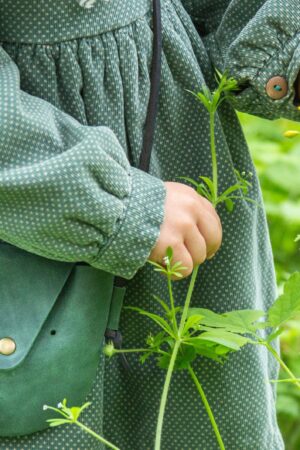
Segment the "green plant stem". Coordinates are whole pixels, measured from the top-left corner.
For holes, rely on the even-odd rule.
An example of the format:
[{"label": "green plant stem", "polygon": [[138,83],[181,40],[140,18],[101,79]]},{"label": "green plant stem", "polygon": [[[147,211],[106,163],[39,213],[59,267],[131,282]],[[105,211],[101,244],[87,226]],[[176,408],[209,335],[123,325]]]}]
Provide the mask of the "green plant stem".
[{"label": "green plant stem", "polygon": [[276,383],[274,384],[281,383],[291,383],[300,382],[300,378],[296,378],[296,380],[292,378],[288,378],[290,379],[287,379],[269,380],[271,383]]},{"label": "green plant stem", "polygon": [[172,286],[171,278],[168,274],[168,286],[170,301],[171,308],[172,314],[172,320],[173,324],[174,334],[177,335],[178,331],[177,321],[176,318],[175,309],[175,305],[173,293]]},{"label": "green plant stem", "polygon": [[157,353],[163,355],[169,355],[169,353],[160,349],[154,349],[150,347],[147,349],[114,349],[114,354],[120,353],[118,354],[127,353],[149,353],[149,352],[153,353]]},{"label": "green plant stem", "polygon": [[172,376],[178,352],[182,343],[182,334],[187,316],[197,275],[199,269],[199,265],[196,265],[193,270],[190,283],[185,302],[184,307],[181,318],[178,332],[178,336],[175,343],[170,360],[165,381],[160,404],[159,413],[156,431],[155,450],[160,450],[161,446],[162,430],[165,411],[168,394]]},{"label": "green plant stem", "polygon": [[216,150],[215,139],[215,111],[211,109],[210,114],[210,143],[211,149],[212,165],[212,169],[213,181],[214,191],[213,206],[216,206],[218,197],[218,181],[217,160]]},{"label": "green plant stem", "polygon": [[188,369],[192,379],[194,382],[200,395],[208,415],[213,428],[218,442],[221,450],[225,450],[225,447],[219,430],[212,411],[209,404],[204,391],[201,385],[199,380],[196,375],[192,367],[189,365]]},{"label": "green plant stem", "polygon": [[279,355],[273,347],[268,343],[264,342],[265,347],[266,347],[278,362],[283,370],[289,375],[293,382],[293,384],[294,382],[299,389],[300,387],[300,383],[297,378],[288,367],[280,357]]},{"label": "green plant stem", "polygon": [[117,349],[114,349],[114,353],[132,353],[137,352],[135,353],[142,352],[149,352],[149,351],[153,352],[153,351],[150,347],[147,349],[119,349],[121,350]]},{"label": "green plant stem", "polygon": [[114,450],[120,450],[119,448],[115,446],[105,439],[93,431],[89,428],[84,425],[81,422],[77,421],[72,422],[74,423],[86,432],[95,438],[100,441],[108,447]]},{"label": "green plant stem", "polygon": [[180,322],[178,334],[179,339],[181,339],[184,327],[187,317],[188,311],[192,297],[193,292],[199,268],[199,265],[196,265],[193,270],[186,298]]},{"label": "green plant stem", "polygon": [[178,339],[175,343],[172,353],[166,376],[160,404],[159,413],[156,431],[155,450],[161,450],[161,442],[163,422],[166,405],[168,393],[173,372],[176,360],[181,343]]}]

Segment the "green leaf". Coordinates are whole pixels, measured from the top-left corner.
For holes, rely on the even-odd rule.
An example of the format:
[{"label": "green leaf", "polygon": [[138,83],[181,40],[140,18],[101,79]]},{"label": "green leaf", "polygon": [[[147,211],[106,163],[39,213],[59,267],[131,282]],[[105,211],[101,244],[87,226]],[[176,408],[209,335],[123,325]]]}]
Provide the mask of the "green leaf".
[{"label": "green leaf", "polygon": [[159,367],[163,369],[168,369],[170,361],[171,356],[169,354],[165,354],[163,355],[158,357],[157,361],[158,367]]},{"label": "green leaf", "polygon": [[175,277],[182,278],[183,276],[183,274],[179,272],[172,272],[172,275],[177,276]]},{"label": "green leaf", "polygon": [[218,105],[220,98],[221,94],[221,90],[217,89],[213,94],[212,106],[216,109]]},{"label": "green leaf", "polygon": [[169,246],[166,251],[166,256],[168,257],[170,262],[172,261],[173,255],[173,251],[172,247]]},{"label": "green leaf", "polygon": [[193,346],[185,345],[181,345],[180,350],[177,357],[174,368],[175,368],[175,370],[187,369],[190,364],[194,361],[197,355],[195,348]]},{"label": "green leaf", "polygon": [[174,312],[176,316],[177,314],[182,312],[182,307],[180,306],[178,306],[174,308]]},{"label": "green leaf", "polygon": [[222,201],[224,201],[225,205],[226,208],[228,212],[232,212],[234,209],[234,203],[231,199],[227,198],[227,199],[218,201],[218,203],[222,203]]},{"label": "green leaf", "polygon": [[278,329],[274,332],[269,335],[266,341],[269,343],[276,339],[279,336],[284,332],[284,328],[280,328]]},{"label": "green leaf", "polygon": [[54,427],[69,423],[71,423],[71,421],[70,420],[62,419],[49,419],[45,421],[48,422],[50,427]]},{"label": "green leaf", "polygon": [[156,295],[153,295],[153,297],[161,306],[165,311],[168,316],[170,313],[170,309],[168,305],[167,306],[166,302]]},{"label": "green leaf", "polygon": [[206,97],[205,95],[204,95],[200,92],[197,93],[198,98],[209,112],[211,108],[211,104],[210,102]]},{"label": "green leaf", "polygon": [[201,320],[201,324],[210,327],[222,328],[226,331],[245,334],[255,332],[259,327],[257,321],[266,315],[263,311],[255,310],[237,310],[229,312],[222,314],[218,314],[210,310],[202,308],[190,308],[188,313],[188,317],[196,314],[204,316]]},{"label": "green leaf", "polygon": [[214,189],[215,191],[213,182],[210,178],[203,176],[198,177],[205,182],[206,186],[207,185],[212,196],[214,196]]},{"label": "green leaf", "polygon": [[206,198],[211,201],[212,197],[212,195],[204,184],[200,183],[199,183],[197,187],[197,193],[202,196]]},{"label": "green leaf", "polygon": [[[220,363],[224,360],[224,356],[219,354],[217,349],[221,346],[217,344],[212,342],[200,340],[196,337],[191,337],[193,338],[188,338],[185,342],[189,345],[193,346],[197,354]],[[227,352],[231,350],[227,348]]]},{"label": "green leaf", "polygon": [[164,267],[162,265],[150,260],[147,260],[148,263],[160,269],[164,269]]},{"label": "green leaf", "polygon": [[223,316],[227,323],[227,330],[240,333],[248,333],[255,332],[256,330],[262,328],[258,325],[262,323],[257,321],[261,319],[266,315],[264,311],[258,310],[236,310],[234,311],[226,312]]},{"label": "green leaf", "polygon": [[[180,261],[176,262],[173,266],[172,264],[172,270],[179,268],[183,267],[182,266],[182,262]],[[184,268],[186,268],[185,266]]]},{"label": "green leaf", "polygon": [[231,350],[227,347],[224,346],[220,344],[221,345],[217,345],[215,349],[216,354],[221,355],[227,355]]},{"label": "green leaf", "polygon": [[198,186],[198,184],[194,179],[187,177],[177,177],[178,179],[182,179],[189,182],[190,183],[196,187]]},{"label": "green leaf", "polygon": [[[185,90],[190,93],[198,100],[203,104],[208,111],[210,111],[210,100],[206,98],[206,97],[203,93],[199,92],[196,93],[187,89]],[[210,94],[208,90],[209,96]],[[203,90],[204,92],[204,89]]]},{"label": "green leaf", "polygon": [[80,414],[93,403],[89,402],[87,402],[83,404],[80,408]]},{"label": "green leaf", "polygon": [[221,194],[221,198],[225,198],[224,199],[230,194],[238,190],[244,189],[243,188],[244,186],[239,183],[231,186],[227,189]]},{"label": "green leaf", "polygon": [[203,317],[202,315],[197,315],[197,314],[188,317],[185,323],[182,334],[185,335],[188,331],[190,329],[195,329],[195,326],[200,324]]},{"label": "green leaf", "polygon": [[71,407],[70,409],[73,419],[76,421],[79,417],[81,413],[81,408],[79,407]]},{"label": "green leaf", "polygon": [[172,336],[173,336],[173,332],[167,321],[158,315],[149,312],[137,307],[130,307],[128,306],[123,308],[138,312],[140,314],[145,316],[149,318],[160,326],[165,331]]},{"label": "green leaf", "polygon": [[277,328],[287,321],[293,318],[296,314],[300,312],[300,272],[295,272],[287,281],[284,286],[284,291],[282,295],[278,298],[268,311],[268,321],[270,325]]},{"label": "green leaf", "polygon": [[153,336],[151,333],[150,333],[146,341],[147,345],[151,346],[150,347],[155,349],[161,346],[166,340],[170,339],[169,335],[167,334],[163,331],[162,331]]},{"label": "green leaf", "polygon": [[213,342],[219,344],[232,350],[236,351],[248,343],[249,343],[249,339],[240,335],[236,334],[226,331],[218,329],[214,329],[214,330],[203,333],[195,339]]},{"label": "green leaf", "polygon": [[156,352],[152,352],[150,350],[147,354],[146,352],[141,355],[139,359],[142,365],[143,364],[144,364],[148,358],[154,354]]},{"label": "green leaf", "polygon": [[[193,346],[187,345],[182,344],[179,351],[175,362],[174,369],[175,370],[180,370],[188,368],[189,364],[196,358],[197,354],[196,350]],[[157,362],[159,367],[163,369],[168,369],[170,363],[171,355],[170,353],[166,353],[158,357]]]},{"label": "green leaf", "polygon": [[170,272],[169,270],[169,274],[175,276],[179,278],[182,278],[183,276],[181,272],[187,269],[187,267],[182,265],[182,263],[183,262],[179,261],[172,265]]}]

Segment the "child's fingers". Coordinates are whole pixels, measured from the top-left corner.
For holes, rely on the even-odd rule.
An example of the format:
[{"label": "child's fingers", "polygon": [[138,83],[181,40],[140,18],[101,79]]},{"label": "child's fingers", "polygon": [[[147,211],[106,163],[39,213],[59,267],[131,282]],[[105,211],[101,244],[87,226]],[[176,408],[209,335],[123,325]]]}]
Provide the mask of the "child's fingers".
[{"label": "child's fingers", "polygon": [[198,228],[201,234],[205,240],[207,251],[207,256],[209,257],[213,254],[217,252],[221,245],[222,241],[222,228],[220,224],[220,221],[216,219],[216,217],[209,212],[205,211],[200,214],[200,219],[197,223]]},{"label": "child's fingers", "polygon": [[221,222],[218,214],[210,201],[205,198],[206,197],[199,196],[199,199],[202,204],[203,207],[210,213],[214,216],[221,226]]},{"label": "child's fingers", "polygon": [[207,248],[205,239],[199,231],[198,227],[195,225],[189,232],[185,239],[184,244],[188,251],[191,257],[194,266],[202,263],[206,260],[207,256]]}]

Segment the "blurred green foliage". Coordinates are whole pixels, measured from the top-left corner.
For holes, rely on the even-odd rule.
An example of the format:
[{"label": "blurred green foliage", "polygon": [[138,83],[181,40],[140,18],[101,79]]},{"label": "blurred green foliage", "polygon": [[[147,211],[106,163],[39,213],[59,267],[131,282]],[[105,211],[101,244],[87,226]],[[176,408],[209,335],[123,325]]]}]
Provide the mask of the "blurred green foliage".
[{"label": "blurred green foliage", "polygon": [[[284,132],[288,130],[300,130],[300,124],[285,120],[270,121],[243,114],[239,114],[240,119],[260,178],[267,214],[275,261],[278,282],[279,288],[282,283],[292,272],[300,270],[300,242],[295,242],[295,238],[300,232],[300,136],[290,139],[283,136]],[[300,390],[290,384],[280,383],[278,387],[277,407],[279,424],[281,428],[285,442],[286,450],[300,450]],[[300,378],[300,316],[298,321],[289,322],[281,338],[281,347],[283,359],[296,375]]]},{"label": "blurred green foliage", "polygon": [[[286,446],[286,450],[300,450],[300,390],[294,385],[283,383],[285,384],[278,384],[277,409],[279,424],[281,428]],[[296,321],[291,321],[288,325],[281,339],[281,348],[285,363],[299,378],[300,374],[300,360],[299,356],[300,336],[300,320]]]}]

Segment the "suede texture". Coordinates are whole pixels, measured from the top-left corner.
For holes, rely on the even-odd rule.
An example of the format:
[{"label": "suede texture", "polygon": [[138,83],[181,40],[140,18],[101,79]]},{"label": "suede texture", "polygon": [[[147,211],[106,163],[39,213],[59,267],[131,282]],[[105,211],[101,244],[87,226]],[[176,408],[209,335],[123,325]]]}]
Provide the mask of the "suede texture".
[{"label": "suede texture", "polygon": [[0,323],[1,337],[11,337],[16,343],[16,351],[10,356],[0,355],[1,410],[6,413],[0,415],[0,436],[11,436],[28,434],[47,428],[46,418],[53,417],[53,411],[43,411],[43,404],[55,406],[66,397],[70,405],[80,405],[85,399],[92,385],[100,359],[105,329],[108,321],[113,287],[113,275],[86,265],[59,262],[34,255],[11,245],[2,243],[0,247],[0,287],[1,309]]}]

